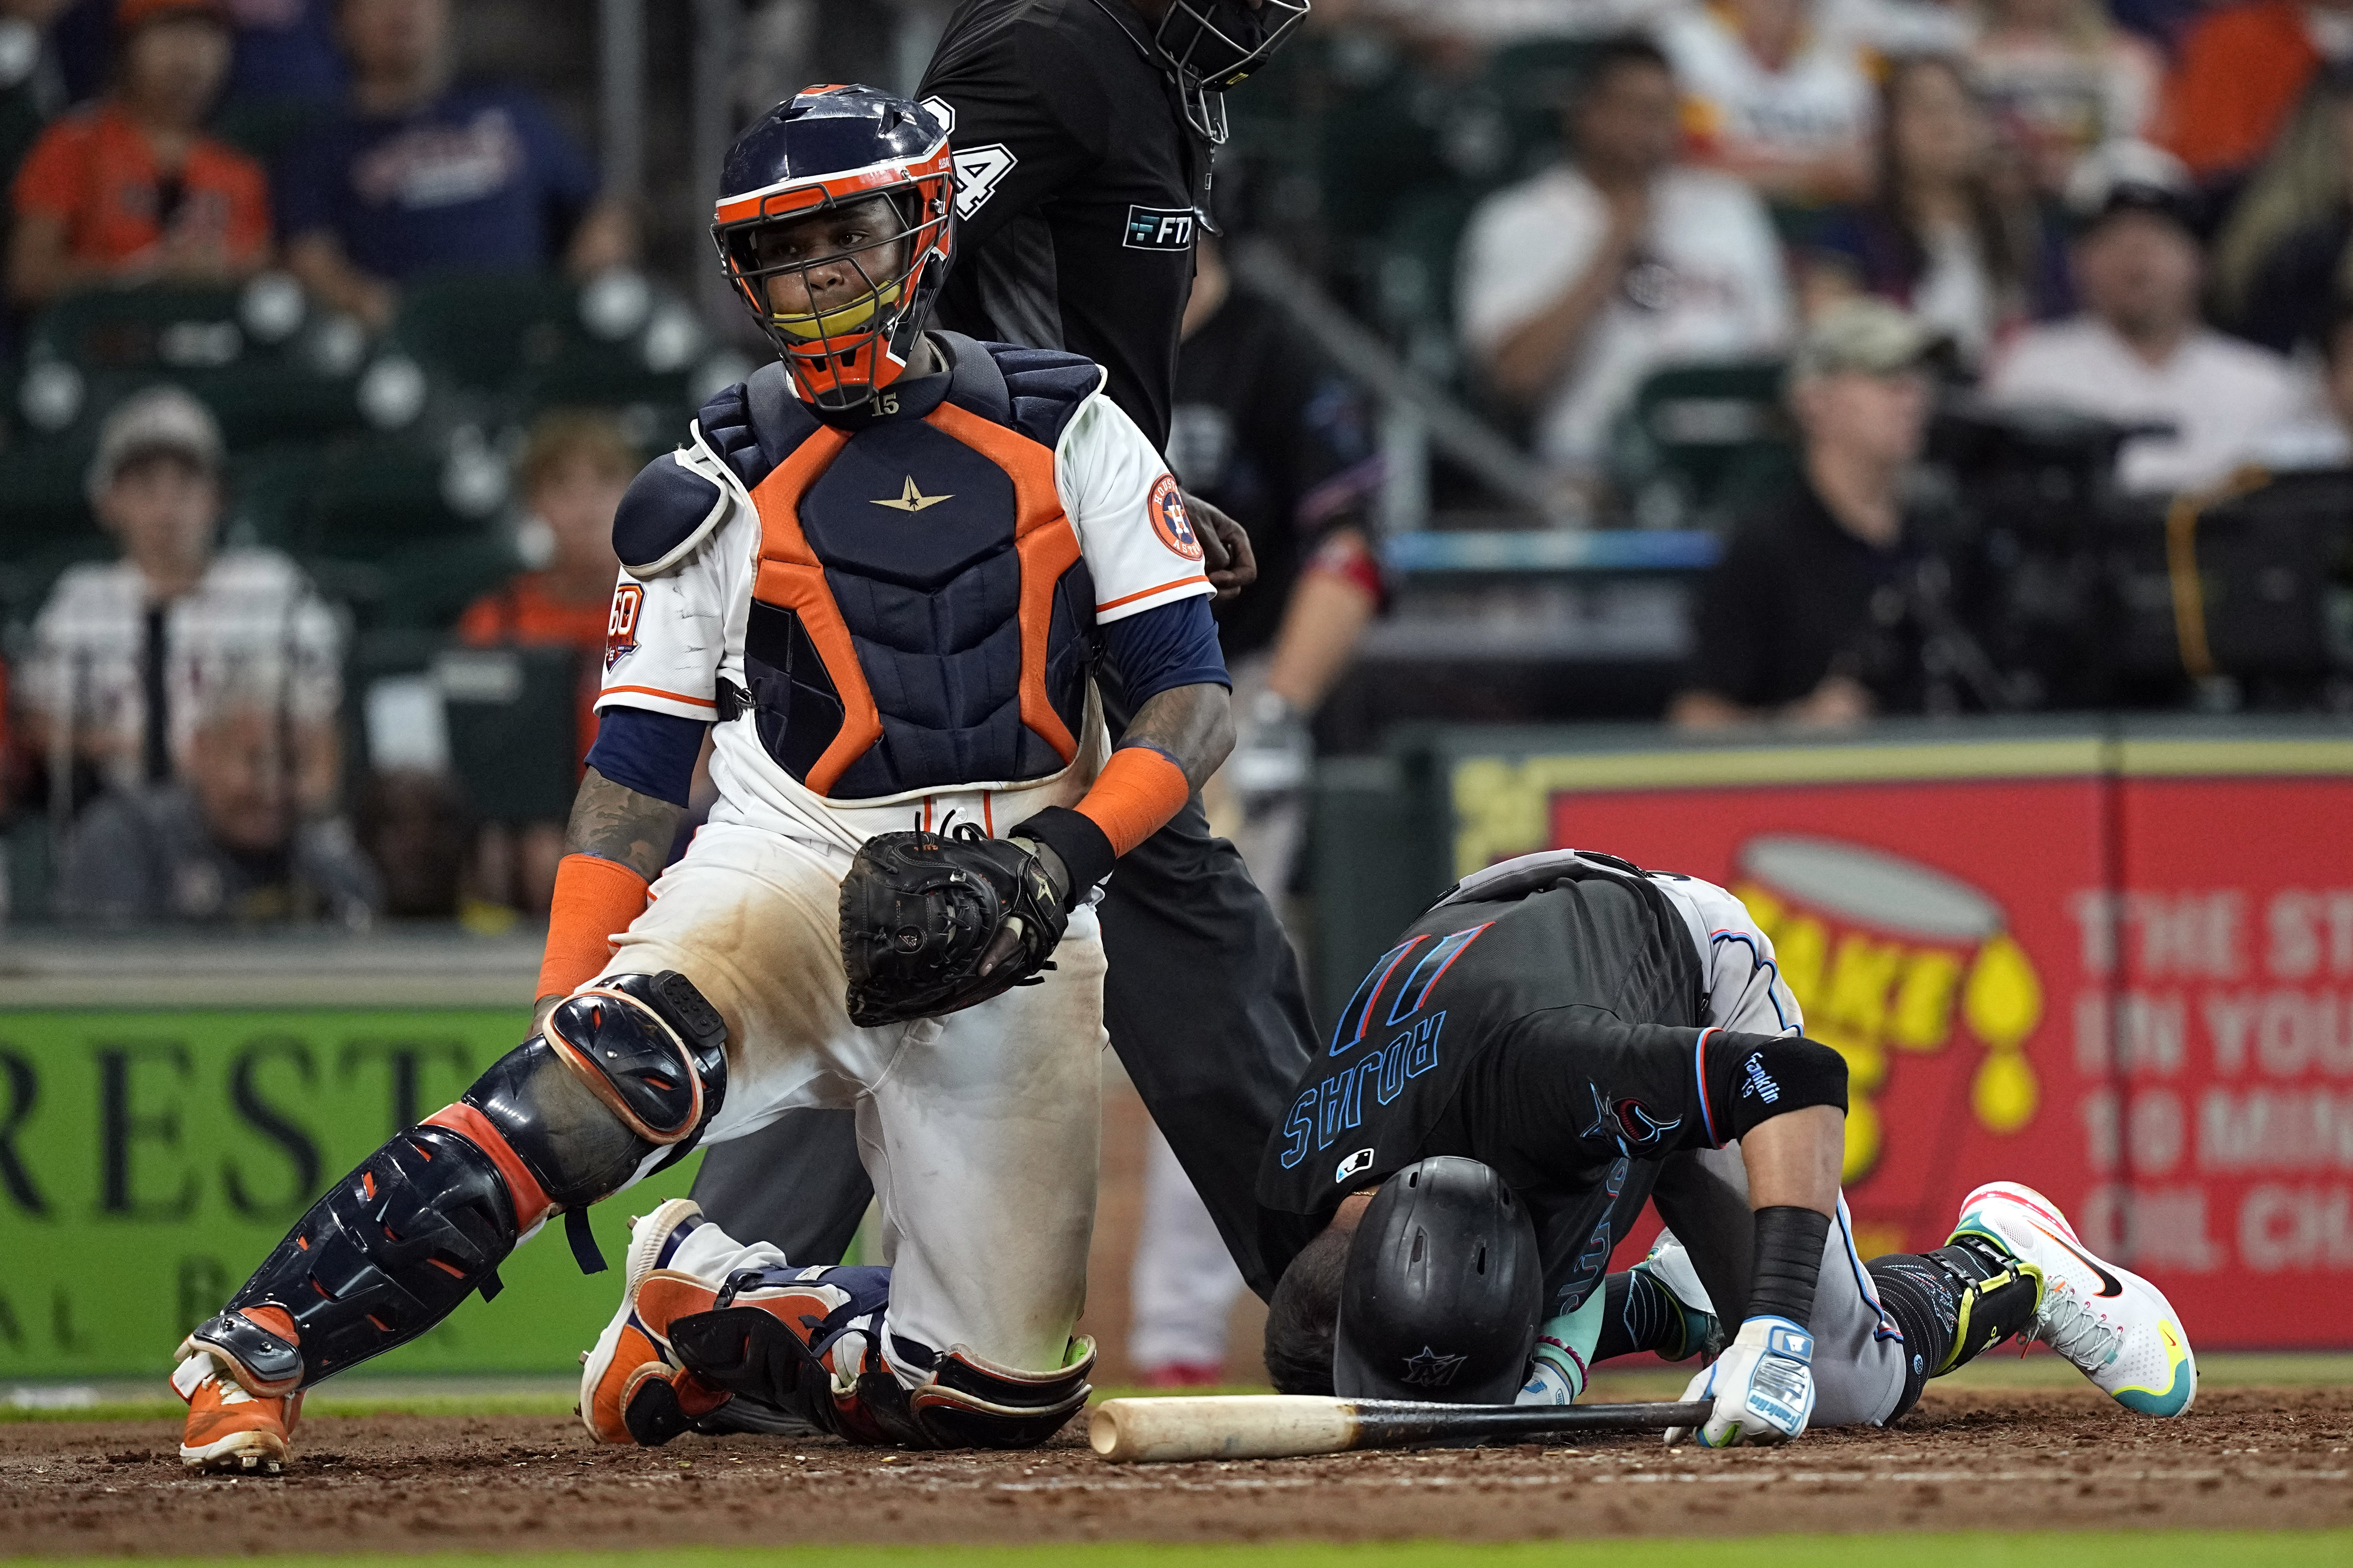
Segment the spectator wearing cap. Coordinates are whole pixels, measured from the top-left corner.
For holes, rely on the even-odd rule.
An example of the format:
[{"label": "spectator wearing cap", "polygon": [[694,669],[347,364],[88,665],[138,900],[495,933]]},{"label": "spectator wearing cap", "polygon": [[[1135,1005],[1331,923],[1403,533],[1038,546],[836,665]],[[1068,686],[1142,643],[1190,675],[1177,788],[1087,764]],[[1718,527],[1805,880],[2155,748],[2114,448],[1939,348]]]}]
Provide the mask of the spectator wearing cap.
[{"label": "spectator wearing cap", "polygon": [[1567,156],[1534,178],[1490,196],[1472,216],[1461,249],[1460,324],[1472,359],[1500,395],[1531,411],[1540,455],[1566,476],[1590,479],[1603,453],[1610,424],[1649,373],[1676,363],[1775,353],[1787,342],[1792,314],[1780,247],[1760,200],[1736,178],[1677,163],[1677,82],[1661,48],[1641,37],[1621,37],[1598,46],[1567,118]]},{"label": "spectator wearing cap", "polygon": [[2241,174],[2261,160],[2323,64],[2353,62],[2353,0],[2253,0],[2249,3],[2219,6],[2196,21],[2182,41],[2154,122],[2154,140],[2179,157],[2197,180],[2213,184]]},{"label": "spectator wearing cap", "polygon": [[1828,306],[1810,327],[1790,363],[1787,398],[1801,438],[1803,483],[1784,499],[1738,521],[1695,602],[1691,668],[1668,716],[1678,726],[1697,730],[1769,719],[1812,726],[1839,726],[1918,703],[1917,661],[1907,587],[1920,557],[1916,521],[1907,511],[1904,480],[1921,452],[1933,391],[1929,364],[1941,342],[1920,320],[1880,300],[1852,300]]},{"label": "spectator wearing cap", "polygon": [[187,283],[226,283],[251,274],[269,259],[270,243],[267,180],[259,164],[201,131],[228,68],[231,43],[222,0],[120,0],[116,14],[121,52],[114,86],[104,99],[54,123],[34,146],[14,181],[8,271],[9,297],[21,306],[37,306],[85,286],[154,280]]},{"label": "spectator wearing cap", "polygon": [[[575,732],[583,762],[597,733],[594,705],[600,689],[620,565],[610,543],[613,520],[623,495],[641,465],[641,455],[609,415],[587,410],[557,410],[543,416],[533,426],[517,468],[533,526],[548,552],[544,566],[518,575],[467,607],[456,631],[468,646],[567,647],[576,651],[581,666]],[[557,863],[564,854],[564,822],[494,824],[484,830],[480,879],[495,900],[543,915],[550,904]]]},{"label": "spectator wearing cap", "polygon": [[1659,29],[1682,89],[1683,121],[1695,161],[1740,177],[1776,203],[1802,207],[1862,197],[1869,190],[1873,95],[1861,48],[1850,32],[1818,26],[1815,0],[1727,0],[1722,4],[1682,9]]},{"label": "spectator wearing cap", "polygon": [[111,790],[84,813],[69,839],[58,891],[61,910],[69,921],[103,925],[236,924],[322,921],[353,930],[368,924],[383,900],[382,881],[343,819],[306,810],[300,805],[300,761],[287,752],[287,729],[270,687],[241,678],[206,695],[206,706],[191,726],[179,778]]},{"label": "spectator wearing cap", "polygon": [[1956,60],[1923,56],[1893,63],[1883,84],[1878,189],[1873,201],[1824,215],[1810,249],[1807,291],[1815,300],[1864,291],[1902,305],[1949,337],[1970,364],[1978,363],[1999,337],[2026,321],[2063,314],[2069,302],[2063,247],[2015,170],[2004,167],[1981,105]]},{"label": "spectator wearing cap", "polygon": [[273,550],[216,548],[223,502],[220,432],[207,409],[177,388],[158,387],[132,395],[105,421],[87,485],[99,522],[121,544],[121,560],[73,566],[63,574],[34,622],[31,656],[16,687],[28,742],[37,755],[55,755],[60,746],[119,789],[162,783],[174,775],[208,694],[226,686],[267,692],[288,730],[297,795],[307,809],[322,806],[336,794],[342,632],[336,618],[290,559]]},{"label": "spectator wearing cap", "polygon": [[2169,426],[2172,433],[2135,437],[2119,452],[2117,478],[2123,489],[2144,491],[2182,490],[2214,483],[2259,455],[2268,432],[2294,421],[2309,405],[2308,391],[2282,356],[2215,332],[2199,316],[2205,260],[2189,220],[2192,193],[2186,170],[2167,153],[2144,143],[2114,143],[2093,154],[2071,184],[2070,205],[2079,225],[2071,257],[2082,314],[2024,332],[1995,361],[1984,388],[1992,402],[2014,406],[2048,405],[2118,424]]},{"label": "spectator wearing cap", "polygon": [[340,0],[340,33],[353,79],[347,106],[290,153],[280,172],[277,212],[290,267],[316,295],[379,331],[393,321],[401,283],[436,270],[535,270],[563,263],[580,274],[635,258],[634,225],[619,204],[601,197],[595,168],[530,94],[502,86],[452,84],[449,0]]}]

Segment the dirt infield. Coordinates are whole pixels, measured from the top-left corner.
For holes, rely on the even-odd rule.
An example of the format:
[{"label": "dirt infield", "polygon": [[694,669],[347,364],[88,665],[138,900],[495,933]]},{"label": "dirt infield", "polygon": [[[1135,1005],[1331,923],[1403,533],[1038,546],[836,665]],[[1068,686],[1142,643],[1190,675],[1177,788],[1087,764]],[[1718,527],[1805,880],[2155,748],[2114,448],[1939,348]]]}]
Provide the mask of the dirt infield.
[{"label": "dirt infield", "polygon": [[1786,1451],[1668,1452],[1651,1439],[1596,1440],[1563,1447],[1354,1455],[1324,1459],[1110,1468],[1083,1447],[1076,1423],[1045,1451],[1008,1455],[893,1454],[812,1440],[686,1438],[658,1451],[598,1448],[572,1420],[543,1416],[329,1418],[304,1424],[297,1465],[280,1479],[189,1478],[175,1458],[175,1428],[157,1423],[26,1423],[0,1428],[0,1555],[601,1548],[836,1540],[906,1542],[1114,1539],[1183,1542],[1445,1537],[1470,1540],[1641,1534],[2147,1527],[2307,1528],[2353,1526],[2353,1388],[2212,1390],[2189,1417],[2164,1423],[2129,1416],[2093,1392],[1936,1392],[1894,1431],[1823,1432]]}]

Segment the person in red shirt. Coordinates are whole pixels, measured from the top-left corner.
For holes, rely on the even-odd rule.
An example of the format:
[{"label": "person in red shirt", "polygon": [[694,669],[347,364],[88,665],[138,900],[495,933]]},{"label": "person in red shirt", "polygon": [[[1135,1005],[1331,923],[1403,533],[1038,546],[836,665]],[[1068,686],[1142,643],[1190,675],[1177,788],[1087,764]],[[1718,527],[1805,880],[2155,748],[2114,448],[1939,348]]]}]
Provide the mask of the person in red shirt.
[{"label": "person in red shirt", "polygon": [[185,283],[230,282],[253,273],[270,258],[267,178],[258,163],[200,131],[230,67],[232,30],[223,0],[120,0],[115,16],[121,37],[118,84],[106,98],[54,123],[35,145],[15,180],[7,273],[8,296],[19,306],[39,306],[76,289],[99,284],[164,280]]},{"label": "person in red shirt", "polygon": [[2181,159],[2202,183],[2244,172],[2263,157],[2324,61],[2353,58],[2353,0],[2254,0],[2213,10],[2190,28],[2165,89],[2152,139]]},{"label": "person in red shirt", "polygon": [[[542,416],[531,431],[518,468],[527,508],[548,552],[544,566],[518,575],[470,605],[458,623],[457,637],[468,646],[571,647],[581,655],[576,733],[584,760],[598,728],[593,706],[598,693],[619,565],[611,545],[612,519],[643,458],[608,415],[560,409]],[[563,847],[563,823],[546,822],[485,828],[479,878],[491,899],[542,914],[546,911]]]}]

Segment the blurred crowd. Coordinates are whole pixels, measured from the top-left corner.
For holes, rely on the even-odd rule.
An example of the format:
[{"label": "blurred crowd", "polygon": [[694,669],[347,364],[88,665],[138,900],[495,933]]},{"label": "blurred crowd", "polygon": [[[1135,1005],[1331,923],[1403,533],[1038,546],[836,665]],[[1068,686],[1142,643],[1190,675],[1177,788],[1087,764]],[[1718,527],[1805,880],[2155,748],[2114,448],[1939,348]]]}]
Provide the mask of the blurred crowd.
[{"label": "blurred crowd", "polygon": [[[2353,442],[2353,0],[1320,0],[1303,40],[1234,97],[1235,137],[1219,167],[1228,251],[1206,250],[1169,456],[1184,479],[1250,523],[1268,583],[1224,613],[1245,738],[1213,804],[1281,883],[1296,846],[1309,723],[1387,592],[1371,562],[1384,482],[1376,402],[1225,259],[1235,241],[1271,240],[1412,366],[1523,445],[1578,514],[1602,524],[1710,526],[1727,541],[1715,576],[1694,595],[1693,664],[1669,717],[1696,726],[1775,717],[1831,724],[1925,704],[1856,653],[1918,543],[1907,479],[1939,399],[2063,411],[2117,428],[2116,488],[2154,497],[2223,486],[2244,468],[2344,467]],[[659,407],[553,370],[578,321],[493,343],[436,293],[452,275],[562,279],[580,320],[648,320],[643,275],[691,285],[705,257],[641,255],[647,213],[613,197],[550,103],[457,70],[451,0],[0,0],[0,181],[14,454],[73,467],[63,507],[89,520],[71,550],[25,543],[30,489],[0,492],[14,583],[0,752],[11,887],[29,907],[36,859],[49,913],[111,923],[457,916],[485,929],[544,910],[609,623],[611,512],[638,464],[676,437],[693,402],[673,352]],[[434,331],[490,384],[538,354],[534,391],[486,394],[436,427],[423,503],[498,519],[492,533],[407,534],[397,499],[333,513],[317,440],[292,458],[247,435],[253,413],[170,373],[122,383],[41,424],[57,322],[89,302],[207,289],[237,298],[248,347],[270,289],[289,289],[307,343],[405,344],[438,390]],[[945,0],[765,0],[748,8],[744,70],[910,81]],[[1705,501],[1659,488],[1658,395],[1674,385],[1711,407],[1761,386],[1780,458],[1712,475]],[[339,350],[363,410],[428,405],[376,348]],[[301,507],[260,509],[290,461]],[[1352,578],[1298,568],[1324,551],[1362,566]],[[209,365],[203,342],[168,363]],[[398,467],[368,447],[364,475]]]}]

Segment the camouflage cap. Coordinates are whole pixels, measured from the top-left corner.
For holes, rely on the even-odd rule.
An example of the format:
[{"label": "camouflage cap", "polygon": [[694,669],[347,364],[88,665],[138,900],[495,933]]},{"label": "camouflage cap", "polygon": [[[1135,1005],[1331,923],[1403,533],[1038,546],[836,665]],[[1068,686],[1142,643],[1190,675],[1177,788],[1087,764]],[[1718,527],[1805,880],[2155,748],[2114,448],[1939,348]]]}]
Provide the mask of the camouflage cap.
[{"label": "camouflage cap", "polygon": [[1789,362],[1788,375],[1791,383],[1843,372],[1886,374],[1916,367],[1944,346],[1945,336],[1914,315],[1884,300],[1866,298],[1844,300],[1825,309],[1808,325]]}]

